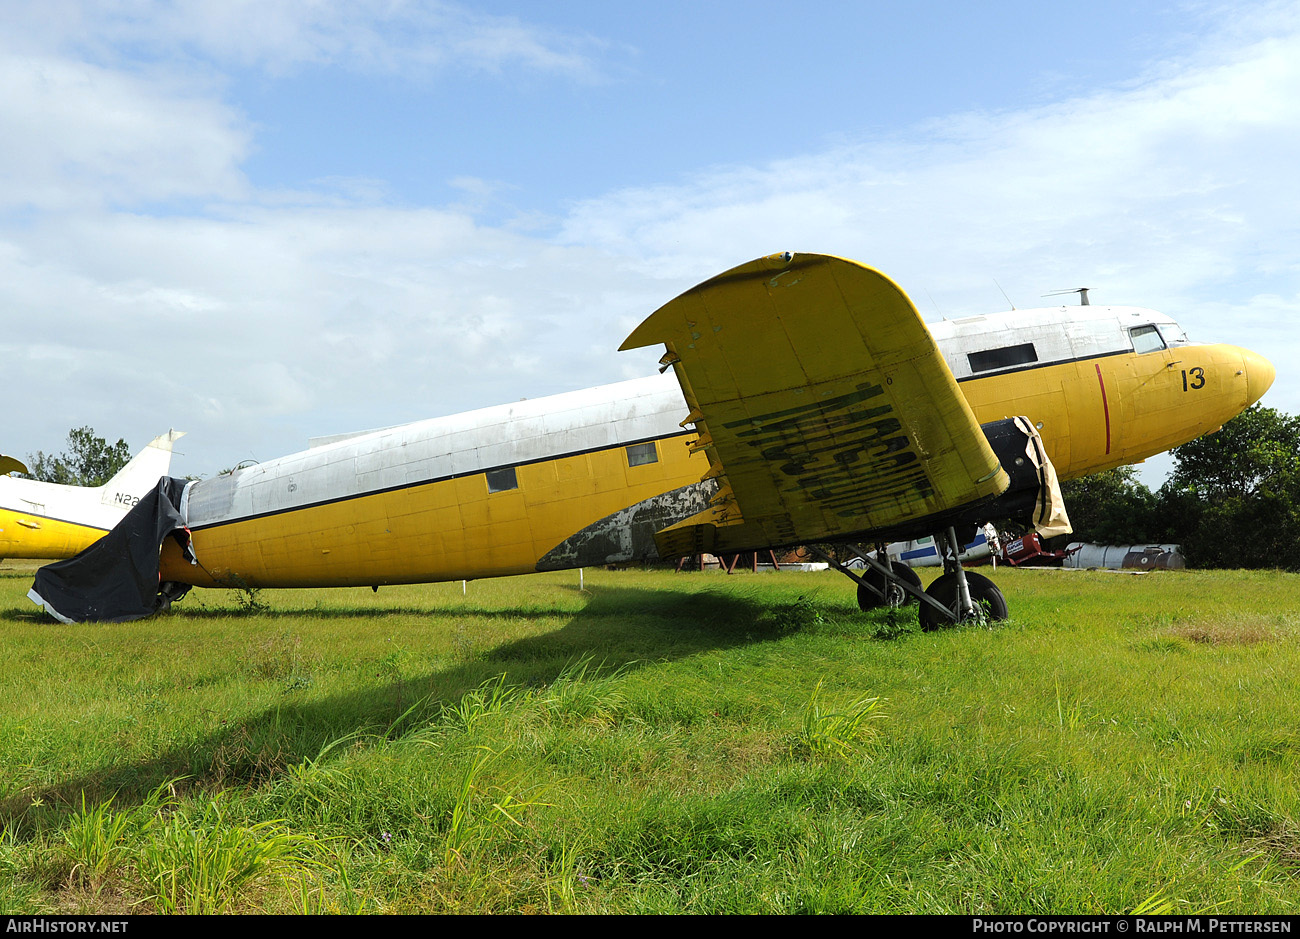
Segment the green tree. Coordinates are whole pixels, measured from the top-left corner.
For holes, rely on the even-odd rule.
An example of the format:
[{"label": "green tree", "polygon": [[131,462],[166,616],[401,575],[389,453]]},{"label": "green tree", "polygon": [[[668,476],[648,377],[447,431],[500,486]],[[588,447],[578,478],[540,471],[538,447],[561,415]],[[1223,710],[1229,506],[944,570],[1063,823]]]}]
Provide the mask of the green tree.
[{"label": "green tree", "polygon": [[1075,479],[1062,483],[1062,496],[1074,531],[1067,540],[1103,544],[1129,544],[1149,541],[1156,524],[1157,497],[1147,486],[1139,481],[1134,466],[1123,466],[1118,468]]},{"label": "green tree", "polygon": [[1174,448],[1175,469],[1159,494],[1162,516],[1178,519],[1186,532],[1180,540],[1189,565],[1201,567],[1243,568],[1278,568],[1300,571],[1300,418],[1255,404],[1215,433]]},{"label": "green tree", "polygon": [[1175,466],[1167,485],[1180,489],[1188,489],[1207,501],[1251,495],[1267,491],[1300,472],[1300,418],[1255,404],[1218,430],[1173,449]]},{"label": "green tree", "polygon": [[104,438],[95,435],[93,428],[86,426],[70,430],[67,439],[69,448],[63,453],[56,455],[38,451],[28,457],[30,477],[37,480],[65,485],[98,487],[108,482],[131,458],[131,451],[125,440],[121,439],[111,446]]}]

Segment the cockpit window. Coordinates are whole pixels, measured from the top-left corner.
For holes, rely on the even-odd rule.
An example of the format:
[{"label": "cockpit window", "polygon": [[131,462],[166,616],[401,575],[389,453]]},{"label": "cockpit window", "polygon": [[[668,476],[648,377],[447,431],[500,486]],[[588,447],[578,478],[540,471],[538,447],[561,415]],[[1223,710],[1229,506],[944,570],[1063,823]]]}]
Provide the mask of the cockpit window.
[{"label": "cockpit window", "polygon": [[1161,334],[1168,344],[1183,344],[1189,341],[1185,332],[1177,324],[1171,323],[1160,325],[1159,329]]},{"label": "cockpit window", "polygon": [[1157,328],[1152,325],[1145,325],[1131,329],[1130,334],[1135,352],[1140,354],[1155,351],[1165,350],[1166,346]]}]

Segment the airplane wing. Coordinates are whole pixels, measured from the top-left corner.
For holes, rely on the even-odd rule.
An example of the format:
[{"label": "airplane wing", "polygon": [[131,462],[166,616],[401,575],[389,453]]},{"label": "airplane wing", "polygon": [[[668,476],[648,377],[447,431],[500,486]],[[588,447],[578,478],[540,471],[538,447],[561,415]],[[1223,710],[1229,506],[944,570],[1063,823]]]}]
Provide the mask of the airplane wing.
[{"label": "airplane wing", "polygon": [[691,412],[682,426],[694,424],[699,435],[693,446],[705,450],[718,488],[708,509],[655,535],[661,557],[733,548],[802,543],[912,528],[1001,495],[1010,481],[912,302],[890,278],[862,264],[826,255],[785,253],[746,263],[698,285],[654,312],[623,342],[622,350],[663,342],[668,349],[661,362],[674,368]]},{"label": "airplane wing", "polygon": [[20,461],[13,457],[0,454],[0,476],[7,476],[13,472],[17,472],[25,474],[29,472],[26,466]]}]

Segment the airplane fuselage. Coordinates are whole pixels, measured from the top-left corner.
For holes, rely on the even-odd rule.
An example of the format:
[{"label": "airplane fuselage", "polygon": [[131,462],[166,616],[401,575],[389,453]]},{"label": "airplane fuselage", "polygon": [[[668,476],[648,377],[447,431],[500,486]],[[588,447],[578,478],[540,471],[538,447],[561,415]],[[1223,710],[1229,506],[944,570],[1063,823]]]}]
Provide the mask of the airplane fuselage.
[{"label": "airplane fuselage", "polygon": [[63,485],[0,475],[0,558],[60,559],[71,557],[86,548],[112,529],[169,468],[173,444],[183,433],[171,431],[154,439],[103,486],[89,487]]},{"label": "airplane fuselage", "polygon": [[119,510],[103,502],[101,490],[48,484],[6,476],[0,478],[0,558],[56,559],[70,557],[88,546],[112,528],[122,517],[129,504]]},{"label": "airplane fuselage", "polygon": [[1080,306],[1006,313],[930,324],[930,329],[980,423],[1019,413],[1034,420],[1062,481],[1137,462],[1214,430],[1259,399],[1273,381],[1274,369],[1265,358],[1233,345],[1188,343],[1181,329],[1169,316],[1141,308]]},{"label": "airplane fuselage", "polygon": [[[704,454],[692,451],[695,430],[681,426],[688,412],[677,379],[667,374],[335,439],[309,450],[192,485],[185,509],[201,568],[186,564],[170,540],[163,549],[162,578],[196,585],[307,586],[376,585],[481,578],[655,558],[654,531],[703,511],[715,490]],[[930,323],[931,333],[980,424],[1023,415],[1036,425],[1062,480],[1139,461],[1217,428],[1256,401],[1272,382],[1273,368],[1264,358],[1235,346],[1188,343],[1172,319],[1153,311],[1115,307],[1061,307]]]}]

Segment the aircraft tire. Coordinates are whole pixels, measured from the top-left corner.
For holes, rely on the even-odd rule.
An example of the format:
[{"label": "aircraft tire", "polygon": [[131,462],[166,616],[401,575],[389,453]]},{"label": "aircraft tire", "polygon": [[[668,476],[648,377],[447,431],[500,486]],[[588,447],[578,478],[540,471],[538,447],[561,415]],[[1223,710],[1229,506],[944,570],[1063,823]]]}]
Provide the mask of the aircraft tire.
[{"label": "aircraft tire", "polygon": [[[914,588],[920,590],[922,586],[921,580],[918,574],[909,566],[900,562],[893,562],[891,565],[896,576],[905,581]],[[920,603],[915,597],[909,594],[905,594],[905,603],[909,604]]]},{"label": "aircraft tire", "polygon": [[[1007,619],[1008,611],[1005,597],[992,581],[982,575],[967,571],[966,577],[972,600],[977,607],[983,607],[989,621],[1001,621]],[[925,592],[948,608],[952,608],[957,604],[958,590],[957,575],[948,572],[936,579]],[[932,631],[951,624],[949,620],[927,604],[922,604],[919,613],[920,625],[924,631]]]},{"label": "aircraft tire", "polygon": [[[858,585],[857,599],[860,610],[866,612],[886,606],[899,607],[918,602],[913,596],[893,586],[888,589],[889,601],[882,600],[864,586]],[[910,567],[900,562],[891,562],[891,568],[895,576],[918,589],[922,586],[920,578]],[[863,573],[863,578],[881,590],[886,590],[885,578],[873,568],[868,568]]]}]

